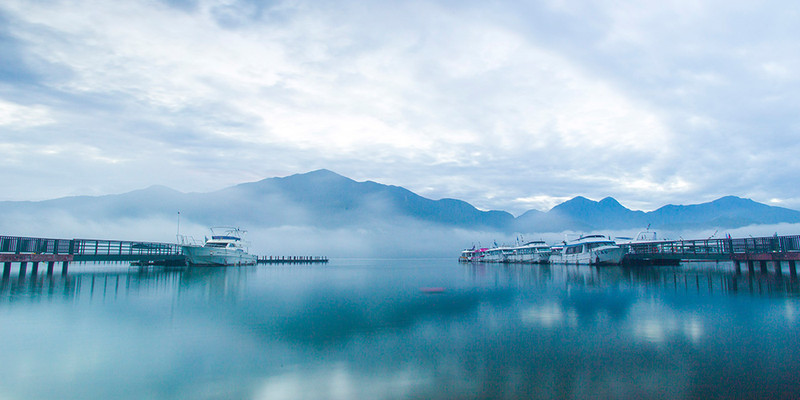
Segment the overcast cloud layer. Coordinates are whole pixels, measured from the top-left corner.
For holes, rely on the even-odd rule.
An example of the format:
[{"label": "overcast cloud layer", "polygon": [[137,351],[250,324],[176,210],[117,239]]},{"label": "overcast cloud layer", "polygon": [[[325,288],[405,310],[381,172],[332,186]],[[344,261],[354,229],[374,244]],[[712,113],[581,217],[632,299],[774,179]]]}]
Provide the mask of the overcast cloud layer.
[{"label": "overcast cloud layer", "polygon": [[326,168],[352,178],[402,186],[429,198],[454,197],[484,209],[503,209],[518,215],[528,209],[545,210],[577,194],[598,200],[612,195],[628,208],[650,210],[665,204],[699,203],[730,194],[799,210],[800,186],[796,177],[800,166],[800,6],[790,1],[729,1],[596,2],[370,1],[98,1],[4,1],[0,5],[0,160],[4,187],[0,200],[39,200],[71,195],[121,193],[159,183],[183,191],[209,191],[244,182]]}]

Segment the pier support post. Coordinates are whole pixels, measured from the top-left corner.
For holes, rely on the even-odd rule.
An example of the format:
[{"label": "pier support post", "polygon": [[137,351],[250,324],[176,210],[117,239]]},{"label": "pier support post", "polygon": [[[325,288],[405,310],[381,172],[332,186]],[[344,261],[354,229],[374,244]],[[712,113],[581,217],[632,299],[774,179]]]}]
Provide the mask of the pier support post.
[{"label": "pier support post", "polygon": [[782,275],[782,270],[781,261],[779,260],[775,260],[774,262],[774,266],[775,274],[778,275]]},{"label": "pier support post", "polygon": [[54,261],[50,261],[49,263],[48,261],[47,274],[48,275],[53,275],[54,267],[55,263]]},{"label": "pier support post", "polygon": [[760,266],[760,269],[762,273],[767,273],[767,262],[765,261],[761,261],[759,262]]},{"label": "pier support post", "polygon": [[742,272],[741,267],[741,263],[739,260],[735,260],[734,263],[735,267],[735,271],[736,275],[741,275]]},{"label": "pier support post", "polygon": [[64,261],[62,265],[62,267],[61,274],[65,276],[68,272],[68,267],[69,263],[68,261]]},{"label": "pier support post", "polygon": [[3,265],[3,279],[8,279],[8,278],[10,275],[11,266],[11,262],[4,262]]},{"label": "pier support post", "polygon": [[27,262],[20,262],[20,266],[18,278],[17,280],[19,284],[22,284],[25,280],[26,275],[27,271]]},{"label": "pier support post", "polygon": [[796,261],[794,260],[790,260],[789,263],[789,270],[791,277],[795,277],[796,275]]},{"label": "pier support post", "polygon": [[32,262],[31,275],[33,277],[34,277],[38,274],[39,262],[34,262],[36,261]]},{"label": "pier support post", "polygon": [[748,270],[748,271],[750,274],[754,274],[754,261],[752,260],[747,260]]}]

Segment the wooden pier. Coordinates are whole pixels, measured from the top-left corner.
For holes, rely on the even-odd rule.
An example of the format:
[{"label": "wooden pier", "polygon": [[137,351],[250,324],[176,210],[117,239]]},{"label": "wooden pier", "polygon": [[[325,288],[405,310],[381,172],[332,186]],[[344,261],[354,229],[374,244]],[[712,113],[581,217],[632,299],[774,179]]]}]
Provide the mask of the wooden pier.
[{"label": "wooden pier", "polygon": [[800,258],[800,235],[782,236],[775,235],[769,237],[729,238],[690,240],[633,242],[621,244],[626,253],[623,262],[630,264],[638,264],[642,263],[659,265],[670,264],[677,264],[681,261],[733,261],[737,271],[741,271],[742,264],[746,264],[749,271],[753,271],[757,262],[762,272],[766,272],[770,263],[776,272],[780,272],[782,263],[786,262],[792,275],[796,275],[796,266]]},{"label": "wooden pier", "polygon": [[[11,236],[0,236],[0,262],[3,266],[3,277],[7,278],[10,274],[12,263],[18,263],[20,274],[26,274],[29,262],[31,266],[31,273],[37,275],[40,263],[47,263],[47,274],[52,274],[56,263],[61,263],[61,274],[67,274],[69,263],[74,262],[131,262],[132,264],[145,266],[156,265],[174,266],[187,264],[180,245],[173,243],[130,241],[87,239],[59,239]],[[317,256],[299,256],[265,257],[257,257],[259,263],[328,263],[328,258]]]}]

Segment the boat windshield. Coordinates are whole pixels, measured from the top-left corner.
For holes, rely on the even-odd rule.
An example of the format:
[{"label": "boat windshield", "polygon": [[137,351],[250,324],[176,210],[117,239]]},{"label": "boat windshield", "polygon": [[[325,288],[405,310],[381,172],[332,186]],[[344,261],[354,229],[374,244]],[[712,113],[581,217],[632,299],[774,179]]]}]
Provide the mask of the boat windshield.
[{"label": "boat windshield", "polygon": [[222,243],[210,242],[205,244],[205,247],[226,248],[228,244],[226,243]]},{"label": "boat windshield", "polygon": [[606,246],[614,246],[614,243],[609,241],[607,242],[600,242],[588,243],[587,246],[590,249]]}]

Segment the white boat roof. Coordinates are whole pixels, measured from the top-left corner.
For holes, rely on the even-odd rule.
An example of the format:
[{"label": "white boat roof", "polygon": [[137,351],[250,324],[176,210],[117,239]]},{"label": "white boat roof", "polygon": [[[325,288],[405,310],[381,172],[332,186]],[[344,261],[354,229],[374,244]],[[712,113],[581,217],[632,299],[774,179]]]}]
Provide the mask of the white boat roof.
[{"label": "white boat roof", "polygon": [[571,245],[587,243],[602,242],[608,242],[615,243],[612,239],[604,235],[595,234],[591,235],[587,235],[571,241],[566,244]]}]

